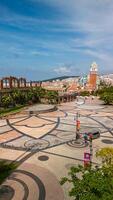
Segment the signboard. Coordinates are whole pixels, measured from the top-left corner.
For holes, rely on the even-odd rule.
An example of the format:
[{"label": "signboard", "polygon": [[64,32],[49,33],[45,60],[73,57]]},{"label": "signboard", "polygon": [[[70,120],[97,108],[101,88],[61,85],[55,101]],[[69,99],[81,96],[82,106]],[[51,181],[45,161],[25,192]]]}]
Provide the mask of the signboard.
[{"label": "signboard", "polygon": [[88,166],[90,164],[91,158],[91,154],[87,152],[84,152],[84,167]]},{"label": "signboard", "polygon": [[86,160],[90,161],[90,153],[84,152],[84,160]]}]

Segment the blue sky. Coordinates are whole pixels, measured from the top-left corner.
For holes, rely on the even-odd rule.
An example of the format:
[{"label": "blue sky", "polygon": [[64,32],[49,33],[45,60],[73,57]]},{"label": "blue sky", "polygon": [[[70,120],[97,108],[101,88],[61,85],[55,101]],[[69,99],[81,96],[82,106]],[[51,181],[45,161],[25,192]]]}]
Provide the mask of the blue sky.
[{"label": "blue sky", "polygon": [[92,62],[95,61],[99,66],[99,73],[113,73],[113,0],[48,0],[0,0],[0,77],[10,75],[19,76],[23,76],[30,80],[40,80],[53,77],[65,75],[79,75],[87,73]]}]

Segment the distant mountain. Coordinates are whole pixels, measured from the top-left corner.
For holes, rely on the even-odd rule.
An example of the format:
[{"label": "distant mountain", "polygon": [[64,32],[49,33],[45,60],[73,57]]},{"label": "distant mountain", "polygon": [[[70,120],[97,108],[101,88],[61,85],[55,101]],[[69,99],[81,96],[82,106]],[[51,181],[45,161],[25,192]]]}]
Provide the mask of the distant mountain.
[{"label": "distant mountain", "polygon": [[50,79],[42,80],[42,82],[50,81],[51,82],[55,80],[61,80],[71,78],[78,78],[80,76],[62,76],[53,78]]}]

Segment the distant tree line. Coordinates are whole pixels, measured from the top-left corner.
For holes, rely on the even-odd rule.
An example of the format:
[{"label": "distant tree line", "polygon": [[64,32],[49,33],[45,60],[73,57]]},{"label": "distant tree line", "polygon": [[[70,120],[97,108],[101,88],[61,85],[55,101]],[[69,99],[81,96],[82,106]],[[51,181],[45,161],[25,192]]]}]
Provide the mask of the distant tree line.
[{"label": "distant tree line", "polygon": [[80,96],[90,96],[90,92],[86,90],[80,92]]},{"label": "distant tree line", "polygon": [[28,104],[31,105],[35,103],[41,103],[43,101],[47,102],[51,104],[56,104],[58,101],[58,92],[54,91],[50,91],[43,89],[45,88],[39,87],[35,87],[37,88],[32,88],[27,91],[22,91],[18,89],[13,90],[11,93],[4,94],[1,98],[1,104],[0,106],[5,108],[17,106],[15,105],[24,105]]}]

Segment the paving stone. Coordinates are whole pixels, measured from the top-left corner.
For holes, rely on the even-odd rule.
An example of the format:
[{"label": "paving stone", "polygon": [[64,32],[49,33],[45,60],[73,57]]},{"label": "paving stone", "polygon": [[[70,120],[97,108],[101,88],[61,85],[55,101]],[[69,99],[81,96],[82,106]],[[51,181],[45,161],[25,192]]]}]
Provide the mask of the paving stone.
[{"label": "paving stone", "polygon": [[4,133],[4,132],[12,130],[13,129],[9,126],[8,125],[1,127],[0,128],[0,134]]}]

